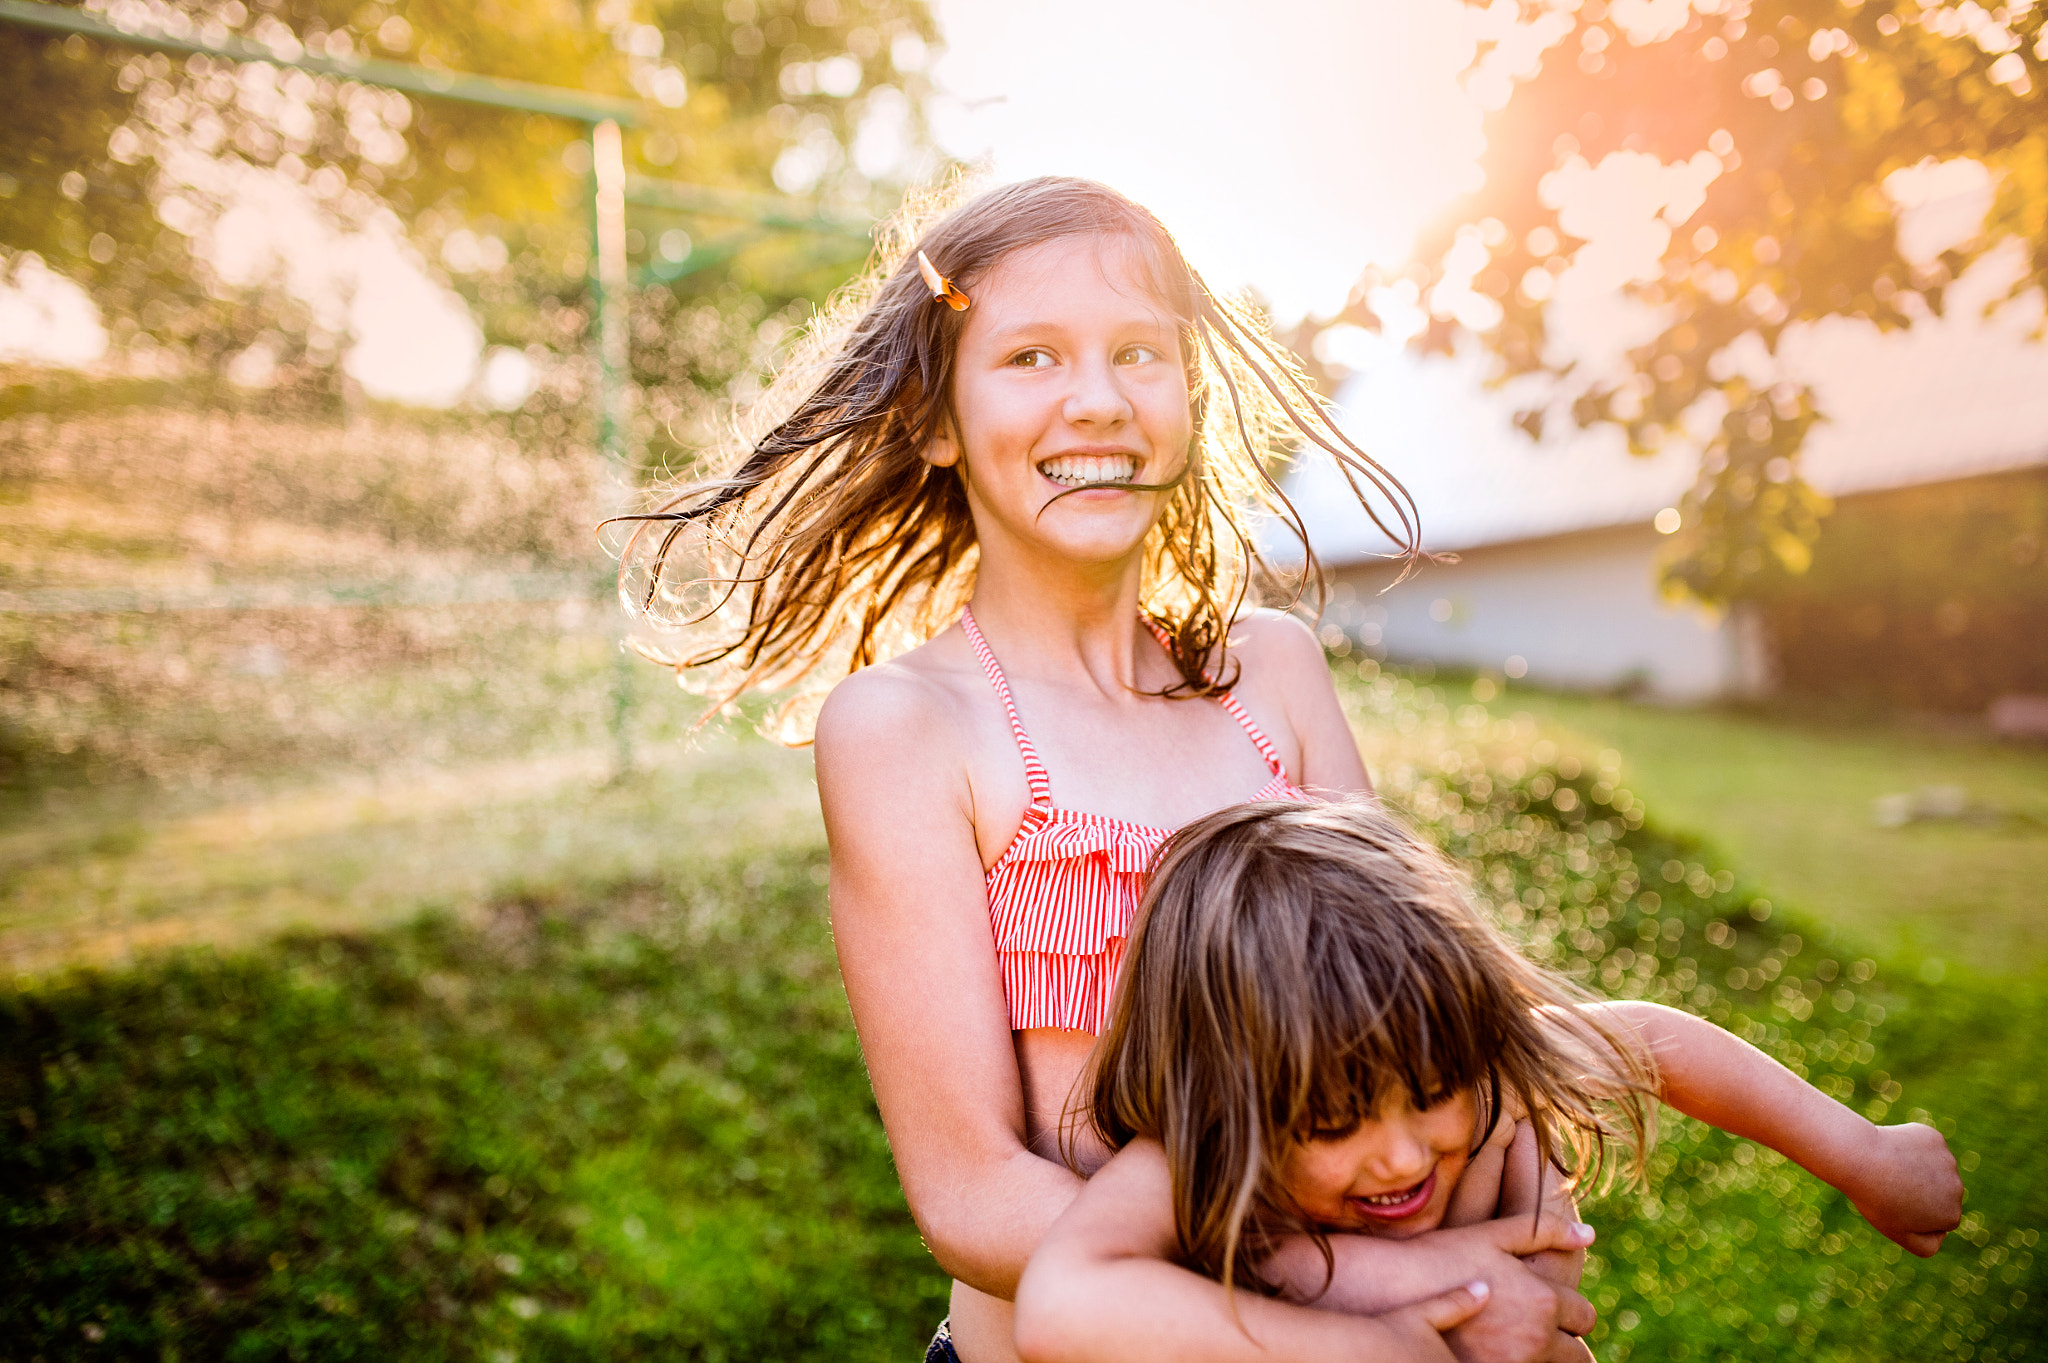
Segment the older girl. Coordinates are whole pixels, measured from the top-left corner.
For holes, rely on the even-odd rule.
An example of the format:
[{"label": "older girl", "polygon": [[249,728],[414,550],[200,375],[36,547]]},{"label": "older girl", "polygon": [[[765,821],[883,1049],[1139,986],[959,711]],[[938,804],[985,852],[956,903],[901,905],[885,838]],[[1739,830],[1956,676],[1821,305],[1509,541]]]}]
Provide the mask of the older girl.
[{"label": "older girl", "polygon": [[[628,600],[682,631],[663,659],[723,680],[724,694],[840,678],[815,723],[817,775],[831,849],[831,918],[849,1000],[910,1207],[936,1259],[957,1281],[934,1355],[990,1363],[1014,1358],[1010,1299],[1032,1250],[1108,1152],[1085,1138],[1062,1157],[1059,1124],[1103,1021],[1149,858],[1170,831],[1211,810],[1248,800],[1370,790],[1315,639],[1290,618],[1243,610],[1257,567],[1252,512],[1292,516],[1268,469],[1287,447],[1312,443],[1340,461],[1399,552],[1413,552],[1416,522],[1397,483],[1348,443],[1252,315],[1211,294],[1152,216],[1101,184],[1050,178],[991,190],[918,231],[913,221],[882,244],[886,269],[839,300],[760,408],[755,430],[719,473],[645,520],[625,559]],[[1452,1244],[1361,1245],[1344,1263],[1362,1305],[1402,1302],[1484,1276],[1494,1299],[1464,1335],[1472,1357],[1529,1359],[1590,1320],[1590,1307],[1515,1258],[1552,1246],[1525,1221]],[[1183,1315],[1187,1303],[1172,1291],[1129,1303],[1135,1328]]]}]

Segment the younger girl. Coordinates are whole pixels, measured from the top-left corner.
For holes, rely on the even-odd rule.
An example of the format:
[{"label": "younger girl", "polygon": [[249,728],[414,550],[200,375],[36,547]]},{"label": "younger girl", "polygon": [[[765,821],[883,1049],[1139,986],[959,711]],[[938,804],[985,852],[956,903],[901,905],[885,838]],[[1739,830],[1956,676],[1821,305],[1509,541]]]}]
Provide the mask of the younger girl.
[{"label": "younger girl", "polygon": [[[1370,496],[1396,553],[1414,548],[1414,514],[1391,478],[1348,443],[1252,313],[1210,293],[1151,214],[1101,184],[1050,177],[993,189],[939,215],[915,213],[883,234],[877,268],[828,309],[735,441],[639,528],[622,564],[628,604],[671,632],[650,648],[729,698],[751,688],[834,689],[816,720],[816,771],[831,855],[831,924],[853,1016],[908,1204],[938,1262],[954,1279],[951,1320],[931,1352],[976,1363],[1014,1359],[1010,1299],[1031,1252],[1107,1152],[1086,1141],[1062,1159],[1057,1130],[1106,1013],[1146,865],[1170,829],[1245,799],[1370,789],[1318,643],[1297,621],[1243,609],[1255,582],[1254,513],[1291,518],[1271,472],[1294,448],[1320,447]],[[1464,1241],[1348,1246],[1340,1276],[1366,1289],[1437,1291],[1486,1275],[1493,1304],[1465,1343],[1473,1359],[1519,1363],[1592,1308],[1521,1263],[1539,1237],[1525,1220]],[[1132,1329],[1186,1316],[1174,1290],[1126,1303]]]},{"label": "younger girl", "polygon": [[[1730,1034],[1685,1013],[1644,1002],[1595,1003],[1526,961],[1472,910],[1447,862],[1371,802],[1243,804],[1196,821],[1173,838],[1150,886],[1123,987],[1095,1060],[1091,1123],[1115,1154],[1041,1243],[1016,1297],[1019,1350],[1031,1362],[1262,1357],[1260,1338],[1301,1316],[1298,1267],[1278,1262],[1312,1245],[1330,1273],[1334,1232],[1401,1240],[1535,1206],[1539,1171],[1562,1166],[1574,1181],[1592,1177],[1610,1140],[1623,1144],[1638,1174],[1652,1132],[1653,1100],[1776,1149],[1844,1192],[1872,1225],[1916,1254],[1931,1255],[1960,1220],[1962,1187],[1943,1137],[1924,1124],[1877,1128]],[[1210,1298],[1178,1337],[1119,1335],[1120,1303],[1196,1274],[1267,1295]],[[1481,1310],[1482,1291],[1367,1322],[1407,1356],[1451,1356],[1433,1335]],[[1357,1357],[1358,1340],[1332,1333],[1328,1353],[1294,1351],[1295,1359]]]}]

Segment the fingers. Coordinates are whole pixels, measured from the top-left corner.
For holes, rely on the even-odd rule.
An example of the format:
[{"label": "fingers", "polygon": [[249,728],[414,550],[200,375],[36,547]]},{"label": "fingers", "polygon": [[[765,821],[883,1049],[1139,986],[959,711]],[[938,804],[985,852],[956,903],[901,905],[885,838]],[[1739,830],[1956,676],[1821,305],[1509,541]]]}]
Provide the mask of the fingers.
[{"label": "fingers", "polygon": [[1495,1246],[1506,1253],[1522,1257],[1552,1250],[1568,1252],[1585,1249],[1594,1242],[1595,1232],[1591,1226],[1547,1212],[1538,1217],[1523,1215],[1503,1217],[1488,1224]]},{"label": "fingers", "polygon": [[1522,1259],[1523,1264],[1537,1277],[1554,1286],[1569,1289],[1576,1289],[1583,1275],[1585,1257],[1584,1252],[1545,1251]]},{"label": "fingers", "polygon": [[1550,1349],[1544,1356],[1543,1363],[1593,1363],[1594,1357],[1583,1339],[1561,1332],[1556,1333]]},{"label": "fingers", "polygon": [[1892,1237],[1900,1244],[1914,1254],[1922,1258],[1932,1257],[1939,1249],[1945,1238],[1946,1232],[1928,1232],[1918,1233],[1908,1232]]},{"label": "fingers", "polygon": [[1558,1302],[1557,1325],[1560,1330],[1571,1336],[1583,1336],[1591,1332],[1597,1322],[1597,1312],[1589,1300],[1577,1292],[1557,1287],[1556,1292]]},{"label": "fingers", "polygon": [[1953,1155],[1939,1131],[1922,1124],[1910,1123],[1873,1129],[1876,1155],[1865,1164],[1866,1175],[1852,1192],[1852,1203],[1879,1231],[1922,1258],[1936,1253],[1944,1235],[1960,1225],[1965,1190]]},{"label": "fingers", "polygon": [[1434,1330],[1440,1333],[1452,1329],[1470,1319],[1479,1312],[1491,1294],[1491,1288],[1485,1280],[1475,1281],[1404,1309],[1416,1314]]}]

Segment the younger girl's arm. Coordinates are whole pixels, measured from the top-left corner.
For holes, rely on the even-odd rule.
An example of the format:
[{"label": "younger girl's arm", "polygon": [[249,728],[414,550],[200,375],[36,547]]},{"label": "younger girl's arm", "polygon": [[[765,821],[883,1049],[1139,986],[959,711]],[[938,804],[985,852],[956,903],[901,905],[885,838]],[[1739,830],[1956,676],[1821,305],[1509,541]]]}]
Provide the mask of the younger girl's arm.
[{"label": "younger girl's arm", "polygon": [[1776,1061],[1722,1029],[1682,1011],[1650,1003],[1624,1002],[1590,1005],[1634,1031],[1649,1048],[1658,1070],[1659,1098],[1682,1113],[1774,1149],[1846,1194],[1858,1211],[1879,1231],[1922,1258],[1936,1253],[1945,1235],[1960,1223],[1963,1188],[1953,1156],[1939,1132],[1919,1123],[1879,1128],[1809,1084]]},{"label": "younger girl's arm", "polygon": [[[1127,1360],[1305,1360],[1427,1360],[1449,1363],[1455,1356],[1441,1334],[1481,1314],[1494,1290],[1487,1276],[1371,1318],[1290,1304],[1239,1286],[1233,1292],[1172,1262],[1175,1246],[1170,1177],[1164,1150],[1154,1141],[1136,1140],[1095,1173],[1077,1199],[1041,1242],[1017,1289],[1015,1342],[1025,1363],[1123,1363]],[[1525,1219],[1511,1237],[1538,1246],[1574,1244],[1585,1234],[1548,1217],[1538,1226]],[[1541,1359],[1556,1328],[1548,1321],[1527,1331],[1530,1347],[1496,1356]],[[1502,1280],[1527,1276],[1509,1252],[1522,1243],[1495,1252],[1507,1269]]]}]

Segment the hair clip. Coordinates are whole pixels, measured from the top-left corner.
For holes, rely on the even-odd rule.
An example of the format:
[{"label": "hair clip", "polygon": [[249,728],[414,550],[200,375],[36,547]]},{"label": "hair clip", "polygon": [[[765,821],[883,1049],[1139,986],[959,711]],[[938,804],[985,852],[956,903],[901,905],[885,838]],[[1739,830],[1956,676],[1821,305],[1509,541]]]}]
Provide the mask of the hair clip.
[{"label": "hair clip", "polygon": [[933,266],[924,252],[920,250],[917,254],[919,269],[935,300],[942,299],[955,311],[965,311],[970,307],[971,299]]}]

